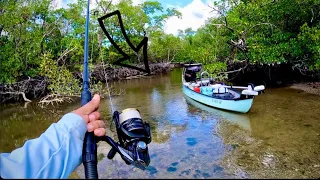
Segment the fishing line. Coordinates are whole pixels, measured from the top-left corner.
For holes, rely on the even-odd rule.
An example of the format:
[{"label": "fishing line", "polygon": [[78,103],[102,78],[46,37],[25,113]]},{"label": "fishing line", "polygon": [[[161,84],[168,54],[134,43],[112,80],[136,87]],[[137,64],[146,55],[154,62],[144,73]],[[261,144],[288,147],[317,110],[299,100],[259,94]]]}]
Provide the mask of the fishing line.
[{"label": "fishing line", "polygon": [[[108,82],[107,74],[105,70],[104,58],[102,49],[102,45],[101,44],[99,49],[100,53],[100,56],[102,61],[102,65],[104,76],[106,82],[109,99],[109,103],[111,108],[111,118],[112,120],[112,115],[114,111],[114,109],[115,109],[113,105],[112,100],[110,89]],[[112,127],[111,127],[114,122],[112,121],[111,121],[110,125],[110,129],[113,133]],[[100,12],[96,11],[95,10],[94,15],[98,15],[99,13]],[[94,43],[92,43],[92,53],[93,51],[93,47]],[[96,29],[96,32],[98,32],[98,29]],[[92,56],[93,52],[91,55],[91,60],[92,58]],[[94,42],[94,37],[92,38],[93,40]]]},{"label": "fishing line", "polygon": [[[105,70],[105,66],[104,62],[103,55],[102,56],[102,64],[104,75],[106,82],[107,88],[109,99],[109,103],[111,107],[111,118],[112,120],[112,115],[114,111],[114,107],[112,101],[112,99],[109,86],[108,81],[107,74]],[[120,173],[115,163],[114,159],[111,160],[117,172],[117,175],[119,179],[120,177]],[[116,123],[113,121],[111,121],[110,126],[110,131],[113,132],[115,132],[112,129],[112,124]],[[101,52],[101,46],[100,49],[100,56],[102,53],[101,54],[102,50]]]},{"label": "fishing line", "polygon": [[109,102],[111,107],[111,115],[112,115],[114,111],[114,107],[112,101],[110,90],[108,82],[107,74],[105,70],[105,66],[103,57],[101,49],[101,46],[100,48],[100,53],[102,60],[102,64],[104,75],[104,77],[106,81],[107,89],[109,98]]},{"label": "fishing line", "polygon": [[106,72],[104,66],[104,62],[103,64],[103,68],[105,76],[107,88],[109,98],[109,102],[111,107],[111,115],[114,111],[114,107],[112,101],[111,92],[110,94],[110,89],[107,77]]},{"label": "fishing line", "polygon": [[[103,66],[106,82],[107,88],[109,99],[109,103],[111,108],[111,112],[110,116],[111,114],[111,118],[112,120],[112,115],[114,111],[114,107],[112,101],[111,92],[110,94],[110,89],[107,78],[106,72],[104,67],[104,63],[103,62]],[[110,125],[110,129],[113,133],[114,131],[112,129],[112,125],[116,122],[112,121],[111,121]]]},{"label": "fishing line", "polygon": [[[111,114],[110,112],[111,118],[112,120],[112,115],[114,111],[115,107],[114,109],[114,106],[112,102],[112,99],[109,85],[107,75],[105,68],[104,60],[103,57],[101,49],[101,46],[100,49],[100,53],[102,60],[102,65],[104,76],[106,82],[109,99],[109,103],[111,108]],[[110,129],[113,133],[115,131],[113,131],[111,126],[115,122],[111,121],[110,125]]]}]

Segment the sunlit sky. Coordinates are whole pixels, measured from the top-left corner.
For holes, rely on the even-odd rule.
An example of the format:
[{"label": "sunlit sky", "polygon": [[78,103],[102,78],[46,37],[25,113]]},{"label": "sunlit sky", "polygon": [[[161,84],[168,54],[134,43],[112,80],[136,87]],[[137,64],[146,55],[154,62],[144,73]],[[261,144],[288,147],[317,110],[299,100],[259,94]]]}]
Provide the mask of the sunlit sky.
[{"label": "sunlit sky", "polygon": [[[191,28],[195,30],[202,26],[209,17],[217,16],[216,12],[210,12],[213,10],[207,6],[209,5],[212,6],[212,0],[158,0],[162,5],[165,9],[170,7],[170,8],[174,7],[175,8],[182,13],[182,18],[172,17],[166,21],[164,29],[166,33],[171,34],[177,35],[179,29],[184,30],[187,28]],[[78,0],[55,0],[56,8],[64,7],[65,9],[67,6],[67,4],[76,2]],[[146,0],[132,0],[134,5],[140,4]],[[94,7],[96,3],[96,0],[91,0],[89,6]],[[114,3],[120,0],[113,0]]]}]

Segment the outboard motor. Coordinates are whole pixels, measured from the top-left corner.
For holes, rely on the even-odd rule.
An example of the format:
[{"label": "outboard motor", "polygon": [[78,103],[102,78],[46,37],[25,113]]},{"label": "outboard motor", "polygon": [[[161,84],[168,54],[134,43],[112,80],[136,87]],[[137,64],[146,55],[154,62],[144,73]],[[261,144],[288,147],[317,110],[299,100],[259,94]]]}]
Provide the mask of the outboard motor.
[{"label": "outboard motor", "polygon": [[242,90],[241,95],[245,95],[247,99],[249,97],[258,95],[258,92],[254,91],[255,86],[253,85],[255,84],[249,83],[247,89],[246,90]]},{"label": "outboard motor", "polygon": [[115,124],[119,141],[119,143],[115,142],[113,139],[108,136],[105,136],[99,139],[107,142],[112,147],[107,156],[111,160],[115,155],[118,152],[123,160],[129,165],[130,164],[134,165],[139,168],[144,170],[150,163],[150,159],[147,146],[151,141],[150,127],[148,123],[143,121],[138,110],[134,108],[130,108],[123,110],[120,114],[116,110],[113,115],[113,120]]},{"label": "outboard motor", "polygon": [[254,87],[254,91],[256,91],[260,94],[264,93],[265,87],[264,85],[258,85],[260,86],[256,86]]},{"label": "outboard motor", "polygon": [[255,86],[253,85],[255,84],[249,83],[248,85],[248,89],[247,90],[253,91]]},{"label": "outboard motor", "polygon": [[263,85],[255,86],[254,85],[250,83],[250,85],[249,83],[247,89],[242,91],[241,93],[242,95],[246,95],[246,97],[251,96],[256,96],[263,93],[265,89],[265,87]]},{"label": "outboard motor", "polygon": [[264,93],[265,87],[264,85],[255,86],[251,83],[249,83],[248,86],[248,90],[253,91],[259,92],[257,93],[260,94]]}]

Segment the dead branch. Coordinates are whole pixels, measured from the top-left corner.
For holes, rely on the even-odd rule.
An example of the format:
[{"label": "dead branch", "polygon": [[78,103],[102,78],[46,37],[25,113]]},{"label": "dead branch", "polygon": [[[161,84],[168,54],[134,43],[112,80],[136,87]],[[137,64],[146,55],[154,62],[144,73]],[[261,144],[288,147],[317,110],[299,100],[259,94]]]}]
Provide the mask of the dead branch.
[{"label": "dead branch", "polygon": [[229,30],[232,32],[234,32],[234,30],[230,27],[228,25],[227,17],[225,16],[223,12],[218,9],[214,8],[216,7],[212,7],[209,5],[207,6],[214,10],[210,11],[213,12],[211,11],[216,11],[223,17],[224,21],[224,24],[221,24],[224,26]]},{"label": "dead branch", "polygon": [[43,34],[42,39],[43,39],[50,34],[51,34],[54,29],[57,29],[57,27],[54,27],[52,28],[50,27],[57,24],[56,23],[62,18],[60,17],[58,17],[53,24],[49,24],[49,27],[48,28],[51,28],[51,29],[47,31]]},{"label": "dead branch", "polygon": [[238,72],[244,70],[247,66],[244,67],[236,70],[224,72],[219,72],[222,74],[223,73],[224,74],[228,74]]},{"label": "dead branch", "polygon": [[237,73],[231,78],[229,78],[229,81],[231,81],[238,77],[238,74],[239,76],[240,72],[244,72],[244,69],[245,71],[248,67],[250,63],[247,62],[245,66],[240,68],[239,69],[225,72],[221,72],[221,73],[226,74]]},{"label": "dead branch", "polygon": [[20,95],[21,94],[24,100],[24,101],[29,102],[30,102],[32,101],[27,98],[26,97],[25,93],[23,92],[0,92],[0,94],[9,94]]},{"label": "dead branch", "polygon": [[229,40],[231,41],[226,43],[230,44],[233,48],[239,49],[244,52],[248,52],[248,48],[246,44],[246,40],[243,38],[242,38],[237,41]]},{"label": "dead branch", "polygon": [[108,13],[107,12],[107,11],[112,3],[112,0],[111,0],[107,6],[107,8],[105,8],[101,5],[100,5],[98,1],[99,0],[96,0],[97,6],[99,4],[100,8],[103,10],[104,14]]},{"label": "dead branch", "polygon": [[44,79],[35,79],[28,77],[28,79],[27,79],[13,83],[0,85],[0,94],[2,94],[0,97],[0,102],[2,103],[11,99],[14,99],[19,100],[22,96],[22,99],[26,102],[31,102],[31,100],[26,96],[32,96],[30,97],[35,98],[39,97],[45,93],[46,89],[46,83]]},{"label": "dead branch", "polygon": [[25,110],[30,102],[25,102],[24,105]]},{"label": "dead branch", "polygon": [[[131,77],[137,77],[142,74],[141,78],[142,77],[146,74],[145,73],[134,69],[130,69],[125,67],[117,68],[113,68],[109,65],[106,65],[101,63],[100,65],[96,65],[91,75],[97,80],[102,82],[106,82],[106,78],[109,81],[127,79]],[[170,63],[157,63],[155,64],[151,64],[149,65],[151,73],[151,74],[155,74],[168,73],[171,69]],[[137,66],[144,69],[144,65],[139,65]]]},{"label": "dead branch", "polygon": [[41,99],[38,103],[38,105],[42,108],[43,108],[48,105],[50,104],[53,105],[62,103],[66,101],[68,102],[72,102],[73,100],[70,96],[66,96],[57,94],[50,94],[42,98]]},{"label": "dead branch", "polygon": [[146,77],[147,76],[147,72],[146,74],[139,75],[127,77],[124,79],[135,79],[143,77]]},{"label": "dead branch", "polygon": [[65,56],[71,52],[75,49],[77,48],[75,47],[71,48],[70,50],[68,49],[64,50],[63,54],[57,59],[57,63],[58,62],[63,58],[65,57],[63,56]]}]

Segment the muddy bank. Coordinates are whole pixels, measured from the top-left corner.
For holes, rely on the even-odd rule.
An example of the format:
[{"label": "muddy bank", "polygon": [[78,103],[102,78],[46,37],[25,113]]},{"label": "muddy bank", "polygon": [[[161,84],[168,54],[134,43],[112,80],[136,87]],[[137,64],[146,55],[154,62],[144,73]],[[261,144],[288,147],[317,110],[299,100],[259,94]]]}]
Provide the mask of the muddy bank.
[{"label": "muddy bank", "polygon": [[296,83],[289,86],[291,88],[301,90],[305,92],[305,93],[309,93],[314,94],[320,96],[320,82],[313,82],[311,83]]},{"label": "muddy bank", "polygon": [[[230,62],[227,66],[228,82],[235,84],[245,84],[249,83],[258,84],[264,85],[268,87],[282,87],[287,86],[298,83],[305,84],[308,86],[314,86],[314,84],[311,85],[307,82],[320,82],[320,71],[312,71],[305,69],[300,69],[296,68],[294,64],[289,63],[275,64],[276,63],[268,64],[249,63],[246,61],[241,61],[237,62]],[[170,64],[175,68],[182,68],[185,63],[181,62],[174,62]],[[300,86],[293,86],[299,89],[303,87]],[[309,93],[314,93],[314,90],[310,90]],[[319,87],[319,85],[316,86]]]},{"label": "muddy bank", "polygon": [[289,63],[275,64],[249,64],[246,62],[239,62],[228,65],[228,71],[235,71],[232,73],[228,74],[228,81],[237,84],[253,83],[254,84],[262,84],[268,87],[276,87],[287,86],[295,83],[314,82],[320,82],[320,72],[315,72],[307,70],[303,71],[294,67],[294,64]]},{"label": "muddy bank", "polygon": [[[34,78],[26,77],[22,78],[18,82],[11,84],[0,84],[0,104],[6,103],[27,102],[44,97],[50,93],[47,87],[48,87],[49,83],[45,77],[38,76]],[[110,81],[117,81],[125,79],[133,79],[146,77],[151,75],[165,74],[171,71],[174,66],[169,63],[155,63],[149,65],[150,70],[150,74],[140,71],[123,67],[118,68],[106,66],[99,64],[94,67],[91,73],[90,77],[92,82],[94,83]],[[75,78],[79,79],[82,83],[82,72],[74,72],[73,74]],[[144,65],[138,65],[137,67],[144,69]]]},{"label": "muddy bank", "polygon": [[[91,75],[91,77],[97,81],[105,82],[106,80],[111,81],[115,81],[119,80],[128,79],[140,78],[149,75],[145,72],[141,71],[124,67],[118,68],[114,68],[107,66],[100,65],[96,65]],[[156,63],[152,64],[149,64],[150,74],[151,75],[164,74],[170,72],[173,67],[170,63]],[[137,65],[136,67],[143,69],[145,69],[144,65]],[[81,73],[78,73],[78,78],[82,78]]]}]

